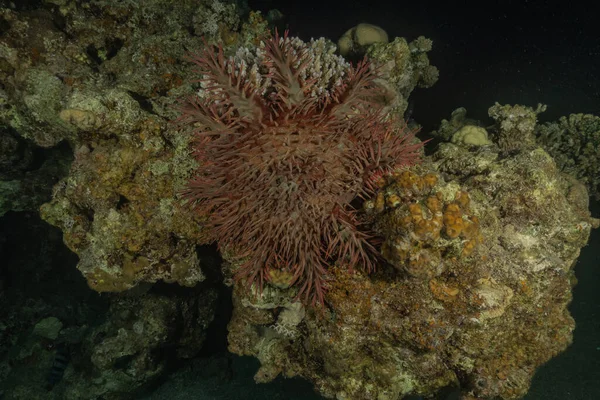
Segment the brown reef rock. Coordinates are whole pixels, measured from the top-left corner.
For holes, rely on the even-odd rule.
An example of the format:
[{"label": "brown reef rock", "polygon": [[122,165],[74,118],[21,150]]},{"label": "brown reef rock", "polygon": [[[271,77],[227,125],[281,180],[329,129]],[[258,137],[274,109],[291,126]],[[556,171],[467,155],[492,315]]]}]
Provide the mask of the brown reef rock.
[{"label": "brown reef rock", "polygon": [[388,263],[371,276],[338,268],[331,269],[331,284],[323,310],[305,309],[294,301],[294,290],[268,287],[259,298],[236,287],[233,319],[230,324],[230,351],[240,354],[257,356],[262,365],[256,376],[257,382],[269,381],[278,375],[301,376],[313,382],[318,391],[327,398],[346,399],[398,399],[410,394],[431,395],[445,386],[460,386],[463,395],[484,399],[490,398],[517,399],[526,393],[536,368],[561,352],[571,343],[574,322],[567,309],[574,283],[573,267],[593,227],[598,223],[588,212],[588,195],[582,184],[559,172],[553,160],[543,149],[534,147],[500,158],[501,150],[494,144],[479,146],[442,143],[437,151],[421,166],[399,172],[383,181],[378,193],[364,205],[383,241],[383,255]]}]

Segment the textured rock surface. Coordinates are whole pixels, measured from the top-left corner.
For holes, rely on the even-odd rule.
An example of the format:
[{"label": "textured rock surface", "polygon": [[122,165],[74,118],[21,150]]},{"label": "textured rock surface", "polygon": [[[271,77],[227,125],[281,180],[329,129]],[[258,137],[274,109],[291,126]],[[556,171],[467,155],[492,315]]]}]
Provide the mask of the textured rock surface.
[{"label": "textured rock surface", "polygon": [[80,257],[79,269],[96,291],[122,291],[142,282],[168,281],[190,286],[204,279],[194,247],[205,240],[200,222],[184,212],[176,193],[188,179],[194,163],[188,153],[187,137],[178,134],[168,120],[176,116],[169,108],[181,90],[193,90],[185,79],[190,73],[190,65],[180,62],[189,48],[203,47],[202,38],[190,34],[196,25],[210,26],[213,41],[243,34],[250,37],[254,28],[265,30],[255,19],[239,28],[234,7],[215,1],[200,2],[184,1],[164,12],[167,2],[157,0],[135,7],[126,3],[47,1],[43,10],[19,11],[7,8],[0,9],[3,31],[0,41],[0,72],[2,79],[0,121],[7,129],[20,135],[35,153],[36,146],[51,147],[62,141],[67,141],[73,154],[69,175],[51,190],[52,186],[69,167],[70,159],[62,155],[64,162],[55,167],[50,156],[39,170],[19,173],[28,153],[18,160],[10,151],[20,143],[3,138],[0,159],[13,168],[14,174],[0,177],[0,211],[38,208],[42,202],[52,200],[42,208],[42,218],[63,230],[65,244]]},{"label": "textured rock surface", "polygon": [[[183,292],[183,296],[147,294],[139,297],[122,297],[113,301],[106,320],[100,325],[88,332],[82,344],[82,349],[72,361],[72,368],[67,369],[61,388],[67,400],[107,398],[130,398],[131,394],[156,380],[165,373],[168,366],[177,359],[193,357],[200,351],[206,337],[206,330],[213,319],[217,297],[215,291],[205,290],[200,293]],[[86,376],[94,376],[91,381]]]},{"label": "textured rock surface", "polygon": [[[567,309],[574,280],[572,268],[594,225],[599,222],[589,216],[587,192],[582,184],[560,172],[552,158],[540,148],[527,149],[504,158],[499,157],[500,151],[495,145],[470,148],[444,143],[413,176],[437,176],[426,185],[413,180],[413,185],[401,185],[398,179],[384,183],[380,191],[384,200],[373,199],[374,220],[389,250],[383,254],[394,267],[382,265],[378,273],[370,276],[334,268],[324,310],[304,310],[292,323],[282,317],[295,308],[292,292],[271,288],[259,298],[236,288],[234,317],[230,325],[230,349],[237,354],[255,355],[263,364],[254,379],[261,381],[273,379],[278,374],[303,376],[313,382],[320,393],[329,398],[346,399],[396,399],[408,394],[429,395],[448,385],[460,385],[462,392],[478,398],[519,398],[525,394],[536,368],[566,348],[571,342],[574,323]],[[477,221],[477,243],[469,253],[464,252],[474,237],[471,225]],[[456,217],[469,234],[456,233]],[[394,196],[404,197],[398,204]],[[419,218],[414,210],[418,206]]]}]

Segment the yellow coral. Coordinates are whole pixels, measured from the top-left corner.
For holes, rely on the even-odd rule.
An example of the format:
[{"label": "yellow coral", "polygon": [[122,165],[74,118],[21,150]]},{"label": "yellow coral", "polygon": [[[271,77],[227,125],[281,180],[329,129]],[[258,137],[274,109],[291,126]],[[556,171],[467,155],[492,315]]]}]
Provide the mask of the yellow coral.
[{"label": "yellow coral", "polygon": [[382,187],[374,197],[365,203],[365,210],[385,215],[380,221],[378,230],[387,239],[382,246],[382,255],[391,263],[415,276],[431,277],[441,273],[440,266],[443,262],[441,254],[449,254],[445,257],[467,257],[473,254],[481,240],[479,219],[471,214],[470,207],[471,200],[468,192],[457,190],[452,200],[445,199],[442,193],[445,188],[438,175],[433,173],[419,174],[411,170],[402,170],[387,178],[387,186]]},{"label": "yellow coral", "polygon": [[101,293],[104,292],[120,292],[128,289],[134,286],[132,277],[125,277],[118,273],[116,274],[110,273],[97,267],[95,270],[85,275],[88,284],[91,289]]},{"label": "yellow coral", "polygon": [[403,170],[405,171],[400,171],[393,175],[395,179],[395,182],[400,188],[419,191],[423,189],[424,185],[423,179],[417,174],[407,170]]},{"label": "yellow coral", "polygon": [[268,283],[275,287],[282,289],[290,288],[294,282],[294,276],[292,272],[288,270],[274,269],[268,270]]},{"label": "yellow coral", "polygon": [[423,180],[424,184],[429,188],[430,188],[434,187],[437,183],[438,182],[438,178],[437,175],[431,173],[424,175]]},{"label": "yellow coral", "polygon": [[464,227],[463,219],[461,210],[459,205],[455,203],[450,203],[452,204],[447,205],[443,215],[443,221],[446,235],[450,238],[457,238],[461,234]]}]

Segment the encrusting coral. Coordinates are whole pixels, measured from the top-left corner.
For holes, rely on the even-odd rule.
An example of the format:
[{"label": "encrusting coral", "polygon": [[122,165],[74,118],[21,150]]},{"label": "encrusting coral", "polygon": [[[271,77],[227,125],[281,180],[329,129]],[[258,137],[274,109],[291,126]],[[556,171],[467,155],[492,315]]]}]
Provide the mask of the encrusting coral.
[{"label": "encrusting coral", "polygon": [[378,88],[374,81],[376,77],[365,61],[353,68],[320,40],[306,44],[299,39],[276,35],[254,50],[241,48],[235,57],[227,58],[221,48],[208,48],[191,59],[197,66],[202,86],[197,95],[184,99],[181,106],[182,115],[179,122],[183,128],[192,126],[195,139],[194,150],[199,166],[196,176],[189,184],[185,194],[198,214],[207,216],[215,237],[222,247],[229,247],[245,259],[237,272],[238,278],[257,284],[260,291],[273,275],[272,269],[290,272],[303,300],[323,304],[326,285],[326,268],[333,258],[353,266],[361,265],[372,270],[374,248],[359,226],[356,211],[349,203],[359,195],[365,195],[375,176],[396,167],[414,164],[418,160],[421,143],[413,140],[412,132],[402,129],[395,119],[385,113],[376,99]]},{"label": "encrusting coral", "polygon": [[440,275],[444,270],[444,259],[470,256],[482,240],[479,227],[479,218],[471,213],[470,206],[470,198],[468,193],[455,186],[447,185],[440,181],[439,175],[431,172],[420,174],[412,171],[405,170],[396,172],[381,180],[382,187],[372,199],[365,202],[363,206],[368,215],[379,214],[374,229],[384,240],[382,246],[382,257],[399,270],[404,270],[413,276],[432,277]]}]

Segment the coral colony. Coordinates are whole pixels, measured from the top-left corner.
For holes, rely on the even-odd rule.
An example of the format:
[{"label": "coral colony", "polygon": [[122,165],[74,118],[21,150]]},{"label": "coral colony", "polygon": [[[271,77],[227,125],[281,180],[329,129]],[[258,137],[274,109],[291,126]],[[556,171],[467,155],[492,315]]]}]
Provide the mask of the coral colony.
[{"label": "coral colony", "polygon": [[[270,32],[272,19],[219,0],[121,2],[44,0],[39,11],[27,6],[0,7],[0,122],[5,128],[0,135],[0,217],[10,227],[0,231],[0,355],[0,399],[132,399],[163,381],[157,393],[172,393],[192,398],[215,392],[225,398],[239,398],[240,382],[233,382],[228,352],[260,360],[254,380],[263,384],[279,376],[304,378],[326,399],[395,400],[412,396],[432,398],[443,388],[458,388],[461,400],[518,399],[526,395],[536,369],[571,345],[575,323],[568,309],[576,279],[573,268],[599,219],[591,217],[589,195],[600,197],[600,117],[577,113],[540,125],[537,116],[546,106],[490,103],[491,124],[468,117],[466,108],[459,108],[427,135],[438,143],[424,156],[421,142],[403,124],[414,89],[432,87],[439,74],[428,58],[434,42],[426,38],[391,38],[379,27],[364,22],[345,32],[336,45],[325,37],[309,41]],[[215,325],[227,324],[227,337],[206,357],[200,352]],[[202,373],[207,367],[218,372],[223,385]],[[369,60],[350,66],[343,54]],[[593,288],[593,281],[580,280],[583,291]],[[91,296],[80,276],[101,296]],[[592,383],[591,374],[582,374],[579,383]],[[191,49],[199,50],[185,62],[179,62]]]},{"label": "coral colony", "polygon": [[230,246],[247,259],[237,273],[237,277],[256,283],[260,289],[275,276],[288,276],[290,283],[299,286],[299,296],[314,303],[323,303],[328,261],[336,257],[351,266],[360,265],[370,271],[373,267],[373,247],[366,232],[360,230],[361,223],[351,203],[357,196],[366,194],[374,179],[386,171],[417,162],[420,144],[412,144],[413,133],[398,128],[397,120],[386,117],[376,99],[375,75],[365,60],[352,67],[340,57],[324,51],[318,40],[308,44],[286,35],[276,34],[253,52],[244,48],[233,57],[226,58],[222,48],[208,48],[193,57],[202,87],[197,94],[183,101],[181,123],[195,126],[194,152],[200,167],[185,193],[199,213],[207,215],[220,246]]}]

